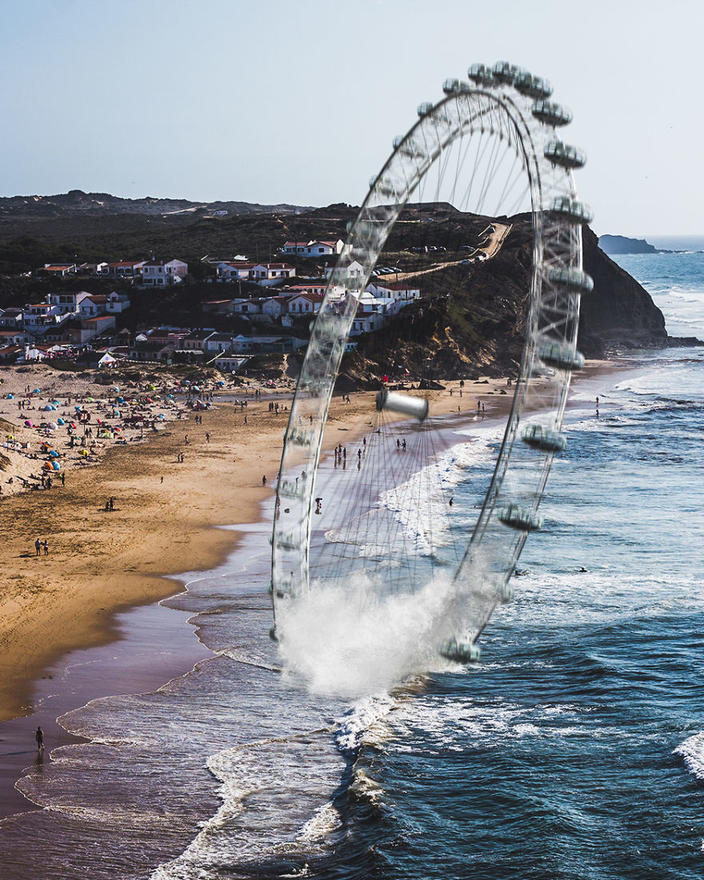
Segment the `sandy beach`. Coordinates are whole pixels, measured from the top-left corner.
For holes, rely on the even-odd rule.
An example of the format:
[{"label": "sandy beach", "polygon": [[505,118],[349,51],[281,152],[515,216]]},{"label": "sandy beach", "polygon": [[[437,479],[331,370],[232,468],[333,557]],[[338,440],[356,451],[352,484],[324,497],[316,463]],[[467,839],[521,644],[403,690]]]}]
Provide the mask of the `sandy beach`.
[{"label": "sandy beach", "polygon": [[[265,474],[270,487],[276,477],[287,416],[282,388],[268,390],[281,404],[279,413],[269,412],[267,392],[258,403],[250,399],[246,410],[232,405],[239,392],[224,393],[196,425],[194,412],[166,424],[143,442],[104,449],[96,466],[67,470],[65,486],[55,483],[51,490],[26,491],[1,498],[4,577],[0,602],[0,720],[32,712],[34,683],[57,657],[76,648],[102,644],[115,638],[114,614],[121,609],[158,600],[174,593],[174,582],[164,576],[216,567],[231,551],[239,538],[237,532],[213,527],[256,520],[261,504],[272,492],[261,484]],[[507,410],[511,398],[503,378],[466,383],[460,399],[458,382],[446,383],[446,390],[427,392],[434,414],[475,412],[477,399],[484,401],[488,416]],[[326,448],[358,438],[370,426],[373,392],[352,393],[349,404],[337,397],[333,400],[325,438]],[[18,430],[25,416],[0,400],[0,416]],[[36,539],[47,540],[49,554],[34,555]],[[3,371],[5,395],[13,380],[12,370]],[[42,384],[36,377],[14,376],[16,382]],[[114,511],[105,511],[105,499],[114,498]]]}]

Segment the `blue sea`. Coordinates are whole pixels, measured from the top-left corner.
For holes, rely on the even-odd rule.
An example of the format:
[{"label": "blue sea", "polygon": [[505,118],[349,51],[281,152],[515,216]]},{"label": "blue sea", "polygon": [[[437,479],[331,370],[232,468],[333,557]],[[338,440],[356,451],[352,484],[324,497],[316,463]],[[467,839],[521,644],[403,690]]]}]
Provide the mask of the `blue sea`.
[{"label": "blue sea", "polygon": [[[98,699],[60,719],[65,728],[91,741],[54,750],[51,762],[29,772],[17,785],[40,808],[0,822],[1,877],[185,880],[268,877],[589,880],[702,879],[704,869],[704,347],[624,352],[617,369],[576,383],[566,421],[568,451],[554,463],[542,509],[545,527],[530,538],[520,561],[513,602],[498,609],[482,637],[482,662],[467,668],[439,662],[417,669],[395,687],[377,686],[358,696],[334,696],[283,667],[275,645],[268,638],[268,523],[247,527],[241,547],[221,569],[187,577],[188,590],[169,603],[192,613],[200,638],[214,654],[154,693]],[[618,261],[646,286],[664,312],[671,335],[704,337],[704,253],[621,256]],[[450,480],[459,467],[467,480],[453,480],[457,518],[473,506],[501,434],[496,425],[458,428],[455,445],[438,460]]]}]

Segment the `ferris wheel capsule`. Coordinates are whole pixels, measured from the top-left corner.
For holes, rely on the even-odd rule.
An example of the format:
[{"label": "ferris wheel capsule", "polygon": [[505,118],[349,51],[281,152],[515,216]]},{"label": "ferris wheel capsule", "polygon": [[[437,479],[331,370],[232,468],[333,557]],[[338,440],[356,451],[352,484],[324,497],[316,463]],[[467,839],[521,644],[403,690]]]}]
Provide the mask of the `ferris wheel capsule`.
[{"label": "ferris wheel capsule", "polygon": [[546,99],[550,97],[552,93],[552,88],[550,84],[546,79],[532,75],[532,74],[526,71],[518,75],[513,83],[518,92],[526,96],[536,99]]},{"label": "ferris wheel capsule", "polygon": [[513,85],[517,78],[524,72],[517,66],[504,61],[500,61],[493,66],[492,71],[493,77],[499,82],[510,85]]},{"label": "ferris wheel capsule", "polygon": [[584,367],[585,359],[581,353],[575,350],[571,350],[570,347],[557,343],[549,343],[538,348],[538,357],[546,366],[555,368],[560,370],[573,371],[582,369]]},{"label": "ferris wheel capsule", "polygon": [[552,285],[557,287],[568,293],[587,294],[593,291],[594,285],[592,277],[582,270],[575,268],[566,268],[550,267],[547,273],[547,279]]},{"label": "ferris wheel capsule", "polygon": [[516,504],[510,504],[498,512],[498,519],[505,525],[515,530],[526,532],[536,531],[541,529],[543,524],[542,518],[531,511],[525,509]]},{"label": "ferris wheel capsule", "polygon": [[495,81],[495,80],[492,70],[487,65],[481,64],[472,64],[468,70],[468,78],[478,85],[492,85]]},{"label": "ferris wheel capsule", "polygon": [[532,115],[541,122],[552,127],[560,127],[569,124],[572,120],[572,114],[570,110],[556,103],[543,99],[539,99],[534,102],[531,109]]},{"label": "ferris wheel capsule", "polygon": [[586,154],[581,150],[574,146],[565,143],[559,140],[554,140],[545,145],[544,154],[547,159],[555,165],[570,169],[575,169],[582,168],[586,163]]},{"label": "ferris wheel capsule", "polygon": [[565,220],[573,224],[587,224],[592,221],[593,215],[589,207],[585,204],[570,196],[557,196],[550,204],[548,210]]}]

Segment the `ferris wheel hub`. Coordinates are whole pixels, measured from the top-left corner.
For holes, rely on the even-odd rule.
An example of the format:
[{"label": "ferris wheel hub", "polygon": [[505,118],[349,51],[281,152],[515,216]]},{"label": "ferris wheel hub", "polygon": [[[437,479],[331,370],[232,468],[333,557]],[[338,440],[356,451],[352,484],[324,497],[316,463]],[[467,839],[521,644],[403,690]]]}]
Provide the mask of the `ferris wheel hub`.
[{"label": "ferris wheel hub", "polygon": [[389,410],[415,418],[422,423],[427,417],[429,409],[429,403],[427,399],[423,398],[418,398],[408,395],[383,389],[376,395],[376,407],[378,411]]}]

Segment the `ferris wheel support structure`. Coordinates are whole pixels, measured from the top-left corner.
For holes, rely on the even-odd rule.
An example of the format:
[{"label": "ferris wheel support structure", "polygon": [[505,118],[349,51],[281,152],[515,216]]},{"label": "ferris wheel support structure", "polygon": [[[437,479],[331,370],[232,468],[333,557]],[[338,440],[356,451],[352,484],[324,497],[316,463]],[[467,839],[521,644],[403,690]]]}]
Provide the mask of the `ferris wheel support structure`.
[{"label": "ferris wheel support structure", "polygon": [[[316,474],[329,404],[360,298],[391,230],[412,194],[452,145],[476,135],[501,143],[515,153],[529,190],[532,237],[532,263],[524,351],[512,405],[491,482],[462,559],[454,575],[455,597],[449,623],[454,634],[443,650],[459,660],[476,657],[475,643],[497,603],[510,599],[509,581],[528,534],[542,525],[537,511],[554,456],[566,447],[561,425],[572,371],[584,364],[576,347],[580,296],[591,291],[592,281],[582,270],[581,225],[591,219],[589,209],[578,200],[572,172],[585,162],[583,152],[561,141],[555,130],[571,121],[571,113],[551,100],[548,82],[501,61],[491,69],[477,64],[469,69],[469,81],[449,80],[444,84],[445,95],[439,102],[419,105],[418,119],[405,136],[395,139],[393,152],[371,185],[330,278],[302,365],[286,431],[278,484],[272,539],[272,595],[275,618],[284,613],[288,603],[310,591],[310,545]],[[424,403],[395,400],[389,402],[417,419]]]}]

